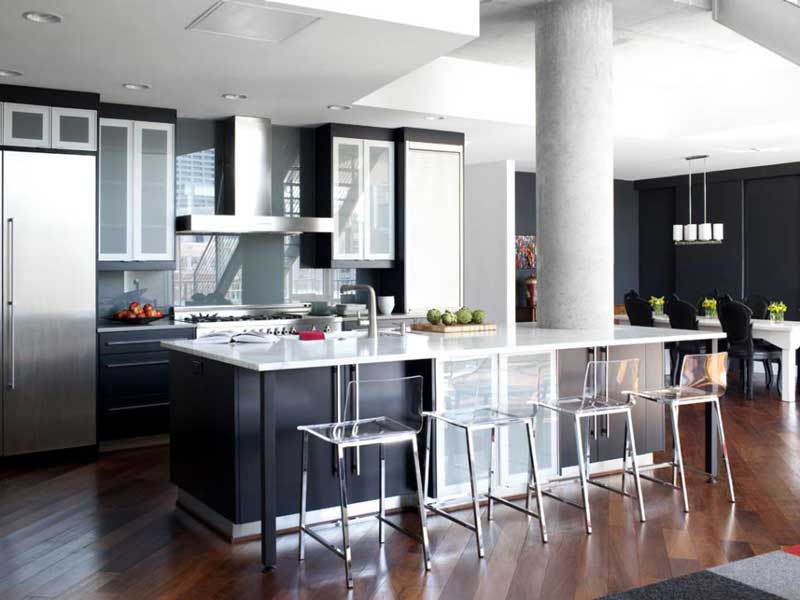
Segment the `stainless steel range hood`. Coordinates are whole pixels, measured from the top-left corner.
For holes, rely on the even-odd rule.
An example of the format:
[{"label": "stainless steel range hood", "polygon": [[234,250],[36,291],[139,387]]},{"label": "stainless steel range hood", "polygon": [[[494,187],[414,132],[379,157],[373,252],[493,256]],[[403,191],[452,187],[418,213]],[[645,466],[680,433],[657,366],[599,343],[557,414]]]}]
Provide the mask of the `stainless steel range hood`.
[{"label": "stainless steel range hood", "polygon": [[333,231],[333,219],[326,218],[272,215],[271,188],[272,135],[270,120],[265,118],[235,116],[219,122],[218,126],[216,150],[221,159],[216,170],[220,198],[214,215],[185,215],[176,218],[176,234],[237,234],[260,233],[283,234],[324,233]]}]

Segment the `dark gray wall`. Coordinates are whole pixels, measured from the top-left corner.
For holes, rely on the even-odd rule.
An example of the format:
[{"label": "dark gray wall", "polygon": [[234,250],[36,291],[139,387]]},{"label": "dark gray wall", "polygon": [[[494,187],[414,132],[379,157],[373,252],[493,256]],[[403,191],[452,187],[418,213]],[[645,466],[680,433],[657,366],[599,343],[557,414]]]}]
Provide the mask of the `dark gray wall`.
[{"label": "dark gray wall", "polygon": [[[615,234],[615,303],[622,303],[625,291],[639,288],[639,208],[638,193],[632,181],[614,180],[615,201],[614,220]],[[535,173],[517,172],[515,176],[516,193],[515,214],[515,231],[517,235],[532,235],[536,233],[536,198],[535,194],[536,178]],[[526,270],[517,270],[517,305],[524,305],[524,281],[531,272]]]},{"label": "dark gray wall", "polygon": [[[644,296],[677,294],[691,303],[716,291],[738,298],[750,295],[761,295],[773,300],[783,300],[789,307],[786,319],[797,320],[800,315],[800,242],[796,232],[800,229],[800,162],[708,173],[708,220],[725,226],[725,240],[721,245],[675,246],[671,239],[671,227],[673,223],[685,224],[688,216],[688,175],[635,182],[640,202],[639,225],[640,230],[639,265],[640,293]],[[693,186],[693,222],[702,221],[702,187]]]}]

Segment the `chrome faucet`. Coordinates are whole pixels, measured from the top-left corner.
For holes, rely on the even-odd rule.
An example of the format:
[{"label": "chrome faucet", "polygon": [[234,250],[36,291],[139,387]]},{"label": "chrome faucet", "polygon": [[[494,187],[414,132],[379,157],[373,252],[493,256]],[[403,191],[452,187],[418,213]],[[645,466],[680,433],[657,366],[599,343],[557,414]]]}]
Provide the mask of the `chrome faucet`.
[{"label": "chrome faucet", "polygon": [[368,316],[369,320],[368,337],[373,338],[377,338],[378,333],[376,313],[376,295],[372,286],[364,284],[346,284],[341,287],[340,293],[342,294],[353,293],[359,290],[366,290],[368,293]]}]

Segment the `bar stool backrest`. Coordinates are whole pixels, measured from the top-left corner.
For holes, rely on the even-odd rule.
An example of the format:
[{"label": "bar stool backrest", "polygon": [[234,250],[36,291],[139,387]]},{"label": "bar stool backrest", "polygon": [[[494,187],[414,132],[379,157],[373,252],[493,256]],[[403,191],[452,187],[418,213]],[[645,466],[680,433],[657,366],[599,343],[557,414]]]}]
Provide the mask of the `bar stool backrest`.
[{"label": "bar stool backrest", "polygon": [[[347,386],[346,399],[341,421],[349,421],[381,416],[389,417],[414,429],[419,433],[422,429],[423,421],[422,417],[424,394],[424,378],[420,375],[400,378],[350,381]],[[377,406],[391,405],[404,407],[403,413],[385,414],[385,410],[370,410],[370,404]]]},{"label": "bar stool backrest", "polygon": [[680,382],[680,387],[688,387],[702,390],[710,395],[723,396],[727,387],[727,352],[719,352],[721,353],[688,355],[684,357],[681,373]]},{"label": "bar stool backrest", "polygon": [[582,408],[588,408],[600,406],[633,404],[635,400],[629,395],[639,391],[639,359],[625,359],[623,360],[599,361],[590,361],[587,365],[584,383],[582,401]]}]

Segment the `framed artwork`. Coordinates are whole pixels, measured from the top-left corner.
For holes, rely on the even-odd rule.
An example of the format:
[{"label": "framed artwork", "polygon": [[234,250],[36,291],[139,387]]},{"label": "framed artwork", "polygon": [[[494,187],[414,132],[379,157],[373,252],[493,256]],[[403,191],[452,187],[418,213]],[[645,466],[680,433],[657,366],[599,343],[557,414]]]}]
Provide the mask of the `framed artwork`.
[{"label": "framed artwork", "polygon": [[515,263],[516,269],[529,270],[535,270],[535,259],[536,239],[536,235],[518,235],[515,239]]}]

